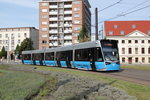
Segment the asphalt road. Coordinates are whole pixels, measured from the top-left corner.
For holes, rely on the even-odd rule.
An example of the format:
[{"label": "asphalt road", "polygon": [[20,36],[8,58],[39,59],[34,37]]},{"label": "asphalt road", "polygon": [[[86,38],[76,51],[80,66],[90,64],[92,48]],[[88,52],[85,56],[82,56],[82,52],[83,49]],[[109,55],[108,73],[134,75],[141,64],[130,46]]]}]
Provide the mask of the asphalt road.
[{"label": "asphalt road", "polygon": [[130,69],[122,69],[118,72],[111,72],[103,73],[105,72],[101,73],[99,73],[105,76],[113,77],[116,78],[128,81],[134,82],[139,84],[146,85],[150,86],[150,70],[144,70]]}]

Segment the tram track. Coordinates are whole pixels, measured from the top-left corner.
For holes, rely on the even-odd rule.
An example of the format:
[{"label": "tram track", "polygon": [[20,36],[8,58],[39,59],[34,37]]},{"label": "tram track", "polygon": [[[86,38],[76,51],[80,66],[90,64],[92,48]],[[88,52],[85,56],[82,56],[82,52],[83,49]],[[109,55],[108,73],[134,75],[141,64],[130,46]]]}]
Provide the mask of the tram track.
[{"label": "tram track", "polygon": [[119,79],[132,82],[144,85],[150,86],[150,71],[146,70],[142,70],[132,69],[123,69],[119,72],[105,72],[107,73],[103,72],[101,74],[101,72],[97,74],[99,74],[110,77]]}]

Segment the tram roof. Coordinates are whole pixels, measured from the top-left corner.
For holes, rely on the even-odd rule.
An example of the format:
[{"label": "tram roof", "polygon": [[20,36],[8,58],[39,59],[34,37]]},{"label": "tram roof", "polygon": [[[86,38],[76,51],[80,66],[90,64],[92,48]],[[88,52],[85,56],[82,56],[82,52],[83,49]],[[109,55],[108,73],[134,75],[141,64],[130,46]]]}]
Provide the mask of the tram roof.
[{"label": "tram roof", "polygon": [[55,52],[57,50],[54,48],[46,48],[45,50],[46,54],[48,52]]},{"label": "tram roof", "polygon": [[31,49],[30,51],[22,51],[22,54],[31,54],[32,53]]},{"label": "tram roof", "polygon": [[56,51],[64,51],[73,50],[73,45],[67,45],[69,46],[60,47],[56,48]]},{"label": "tram roof", "polygon": [[93,42],[89,41],[91,42],[87,42],[76,44],[74,45],[74,49],[80,49],[87,48],[96,47],[100,47],[100,43],[97,39],[97,41],[91,41]]}]

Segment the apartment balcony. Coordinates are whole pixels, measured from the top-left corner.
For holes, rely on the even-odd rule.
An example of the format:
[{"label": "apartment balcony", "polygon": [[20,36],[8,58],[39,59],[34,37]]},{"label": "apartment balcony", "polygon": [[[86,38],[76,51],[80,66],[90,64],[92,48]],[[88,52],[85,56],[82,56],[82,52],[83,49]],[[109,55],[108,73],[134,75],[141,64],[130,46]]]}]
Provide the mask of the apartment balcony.
[{"label": "apartment balcony", "polygon": [[72,27],[72,24],[64,24],[65,27]]},{"label": "apartment balcony", "polygon": [[68,42],[64,43],[65,47],[67,45],[72,45],[72,42]]},{"label": "apartment balcony", "polygon": [[64,33],[72,33],[72,30],[64,30]]},{"label": "apartment balcony", "polygon": [[49,46],[58,46],[58,43],[49,43]]},{"label": "apartment balcony", "polygon": [[64,5],[64,8],[72,8],[72,5]]},{"label": "apartment balcony", "polygon": [[72,14],[72,10],[70,11],[64,11],[64,14]]},{"label": "apartment balcony", "polygon": [[58,27],[58,24],[50,24],[49,27]]},{"label": "apartment balcony", "polygon": [[59,19],[56,17],[52,18],[49,18],[50,21],[57,21]]},{"label": "apartment balcony", "polygon": [[65,36],[64,39],[68,40],[72,40],[72,36]]},{"label": "apartment balcony", "polygon": [[52,11],[54,12],[49,12],[50,15],[57,15],[59,13],[56,11]]},{"label": "apartment balcony", "polygon": [[50,5],[49,9],[50,8],[58,8],[58,6],[56,5]]},{"label": "apartment balcony", "polygon": [[57,37],[49,37],[50,40],[57,40],[59,38]]},{"label": "apartment balcony", "polygon": [[65,17],[64,20],[72,20],[72,17]]},{"label": "apartment balcony", "polygon": [[50,30],[49,33],[56,33],[57,35],[58,31],[56,30]]}]

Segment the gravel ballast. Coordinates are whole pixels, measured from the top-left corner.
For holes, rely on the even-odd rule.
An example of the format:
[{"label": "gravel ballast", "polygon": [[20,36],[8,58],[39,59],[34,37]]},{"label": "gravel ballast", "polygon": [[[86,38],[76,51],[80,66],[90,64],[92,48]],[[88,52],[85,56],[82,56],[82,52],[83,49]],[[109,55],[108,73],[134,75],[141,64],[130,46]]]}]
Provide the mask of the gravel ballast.
[{"label": "gravel ballast", "polygon": [[75,75],[70,74],[62,72],[46,71],[40,71],[35,69],[37,68],[33,67],[27,67],[23,66],[25,67],[13,67],[12,70],[24,71],[37,72],[43,74],[50,74],[50,75],[58,80],[57,88],[54,92],[49,94],[48,100],[137,100],[136,97],[132,96],[130,96],[124,91],[110,85],[114,82],[110,83],[107,83],[107,84],[101,81],[86,77]]}]

